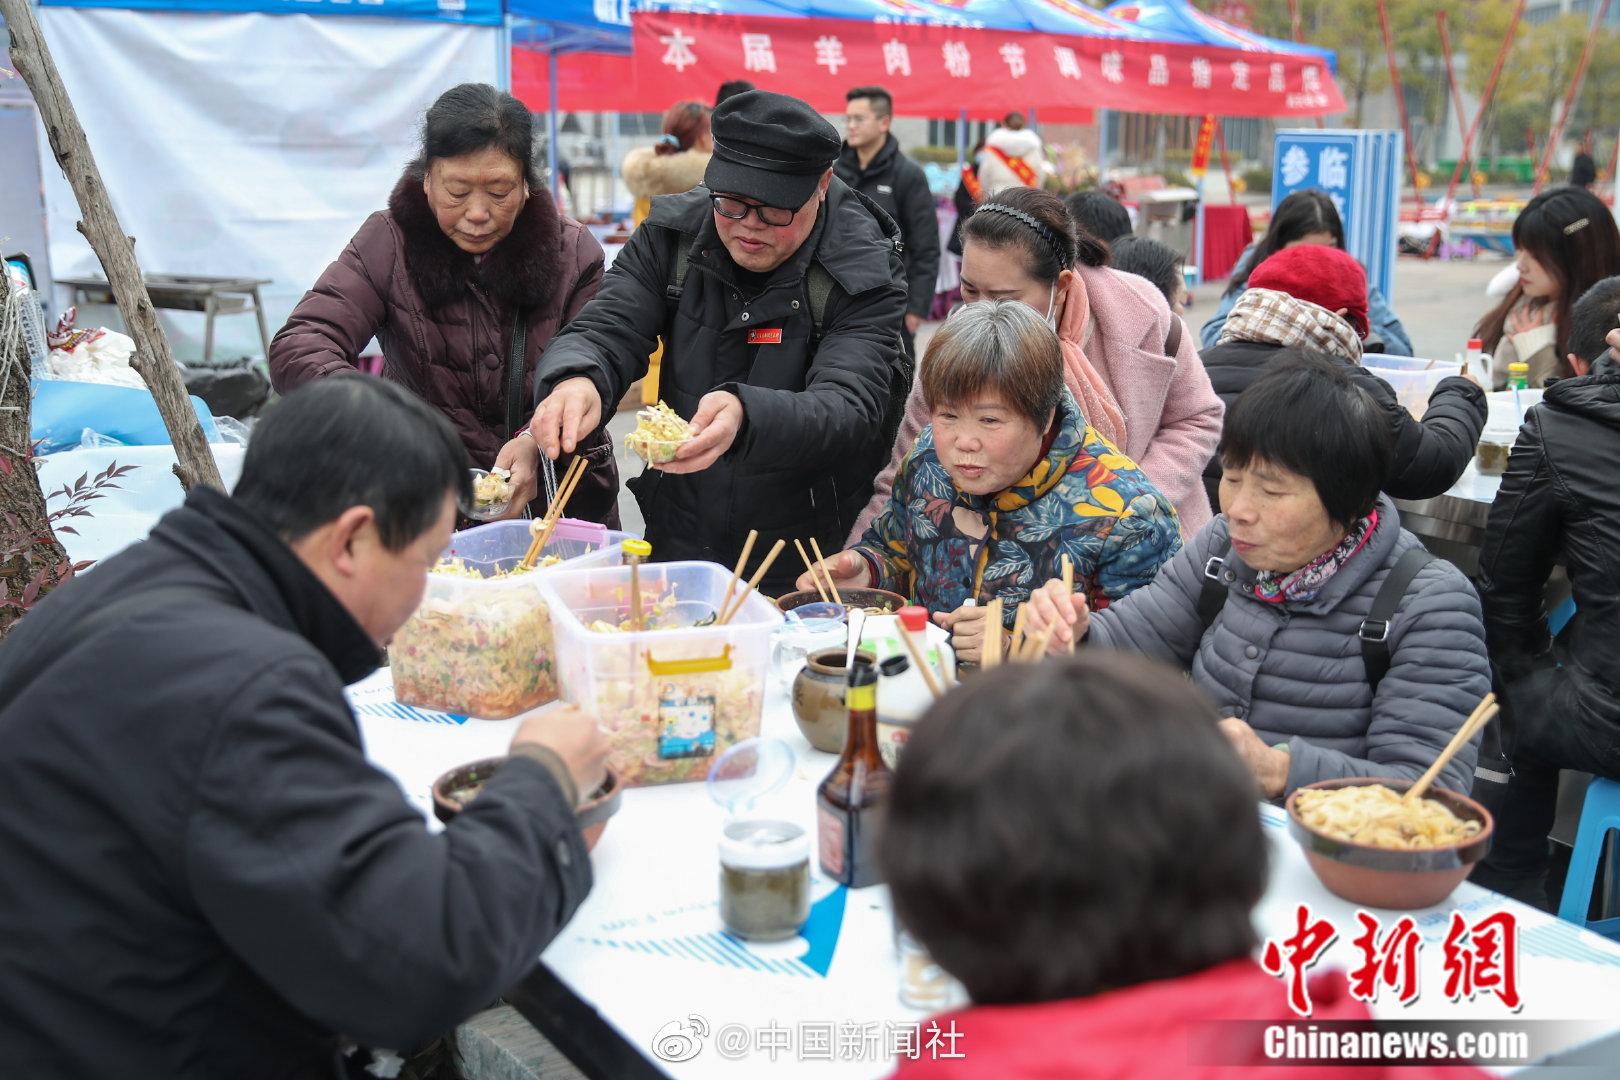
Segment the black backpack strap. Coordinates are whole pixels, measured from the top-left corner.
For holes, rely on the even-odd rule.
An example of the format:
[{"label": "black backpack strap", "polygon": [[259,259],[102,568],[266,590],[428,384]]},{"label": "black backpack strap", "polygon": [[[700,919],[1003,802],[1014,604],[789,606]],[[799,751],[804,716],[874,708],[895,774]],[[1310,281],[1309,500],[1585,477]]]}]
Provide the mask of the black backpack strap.
[{"label": "black backpack strap", "polygon": [[1358,633],[1367,679],[1375,695],[1384,676],[1388,673],[1391,659],[1388,644],[1391,621],[1414,578],[1435,556],[1422,546],[1408,549],[1399,559],[1381,584],[1366,618],[1361,624]]},{"label": "black backpack strap", "polygon": [[690,263],[690,249],[697,242],[695,237],[688,241],[684,235],[677,234],[677,241],[675,249],[675,259],[671,270],[670,281],[666,288],[666,297],[672,301],[678,301],[682,295]]},{"label": "black backpack strap", "polygon": [[48,654],[31,657],[32,662],[19,665],[19,676],[0,689],[0,714],[41,676],[56,669],[55,665],[102,629],[140,611],[169,607],[225,596],[222,591],[197,585],[154,586],[133,594],[126,594],[85,615],[58,635],[48,635],[34,652]]},{"label": "black backpack strap", "polygon": [[1212,555],[1205,563],[1200,591],[1197,601],[1197,611],[1203,633],[1207,632],[1221,612],[1228,597],[1227,583],[1221,578],[1226,555],[1230,548],[1222,546],[1218,554]]},{"label": "black backpack strap", "polygon": [[812,322],[812,341],[818,344],[822,336],[825,324],[827,308],[835,286],[835,282],[830,274],[818,261],[812,260],[807,269],[805,277],[807,296]]}]

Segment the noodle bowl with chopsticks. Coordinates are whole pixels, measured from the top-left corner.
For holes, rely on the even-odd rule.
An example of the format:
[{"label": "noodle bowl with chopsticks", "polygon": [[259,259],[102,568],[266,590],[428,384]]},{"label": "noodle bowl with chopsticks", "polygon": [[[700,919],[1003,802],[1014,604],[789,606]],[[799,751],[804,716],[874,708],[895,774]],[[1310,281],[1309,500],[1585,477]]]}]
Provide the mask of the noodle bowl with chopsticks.
[{"label": "noodle bowl with chopsticks", "polygon": [[1460,844],[1477,835],[1482,827],[1479,821],[1461,819],[1443,803],[1425,797],[1406,803],[1400,793],[1380,783],[1332,789],[1302,789],[1295,798],[1295,811],[1303,824],[1331,838],[1362,845],[1395,850],[1421,850],[1443,848]]}]

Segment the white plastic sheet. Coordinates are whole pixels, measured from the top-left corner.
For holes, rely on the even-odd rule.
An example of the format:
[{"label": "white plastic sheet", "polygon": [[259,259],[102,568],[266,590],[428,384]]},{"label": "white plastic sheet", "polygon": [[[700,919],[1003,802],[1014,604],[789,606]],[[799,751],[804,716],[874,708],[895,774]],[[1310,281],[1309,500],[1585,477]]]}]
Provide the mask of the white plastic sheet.
[{"label": "white plastic sheet", "polygon": [[[37,13],[125,231],[137,239],[136,254],[146,272],[246,276],[274,280],[262,293],[271,334],[370,213],[382,208],[405,163],[414,155],[422,114],[437,94],[463,81],[495,82],[500,34],[498,28],[361,17],[246,14],[197,14],[47,7]],[[52,267],[58,278],[101,273],[98,262],[75,226],[81,214],[41,132]],[[216,320],[216,356],[263,355],[252,315],[227,315]],[[201,355],[201,314],[163,313],[180,359]],[[96,308],[96,321],[118,326],[116,313]]]},{"label": "white plastic sheet", "polygon": [[[39,481],[45,493],[74,484],[82,474],[92,478],[112,464],[137,466],[134,470],[117,480],[118,489],[103,489],[104,498],[89,502],[90,515],[57,522],[74,528],[78,534],[57,535],[72,560],[101,560],[144,538],[163,515],[182,504],[185,495],[173,471],[177,458],[171,445],[158,446],[114,446],[66,451],[39,458]],[[240,474],[244,448],[236,445],[212,444],[211,449],[227,490],[233,488]],[[49,500],[48,508],[57,510],[66,500]]]}]

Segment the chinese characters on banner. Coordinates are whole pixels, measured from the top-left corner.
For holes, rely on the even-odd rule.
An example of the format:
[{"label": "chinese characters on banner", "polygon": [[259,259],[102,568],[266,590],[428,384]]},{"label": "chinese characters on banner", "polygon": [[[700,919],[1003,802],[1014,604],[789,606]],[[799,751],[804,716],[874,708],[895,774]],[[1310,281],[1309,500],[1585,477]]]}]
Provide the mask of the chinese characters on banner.
[{"label": "chinese characters on banner", "polygon": [[1202,179],[1207,170],[1215,134],[1216,118],[1212,115],[1205,115],[1202,120],[1192,156],[1190,174],[1194,180]]},{"label": "chinese characters on banner", "polygon": [[[1489,915],[1470,925],[1461,913],[1453,910],[1442,949],[1443,995],[1452,1002],[1470,1001],[1490,993],[1511,1013],[1523,1005],[1518,986],[1518,929],[1514,914],[1505,911]],[[1424,945],[1413,918],[1405,915],[1385,929],[1377,917],[1363,910],[1356,912],[1359,933],[1350,942],[1360,962],[1346,974],[1352,997],[1373,1005],[1385,990],[1402,1006],[1417,1002],[1420,991],[1419,959]],[[1314,918],[1308,903],[1297,907],[1294,933],[1280,940],[1267,939],[1262,953],[1261,968],[1286,981],[1289,1006],[1301,1017],[1311,1017],[1312,1007],[1308,974],[1340,936],[1337,928],[1325,919]]]},{"label": "chinese characters on banner", "polygon": [[1042,110],[1109,108],[1185,113],[1189,94],[1196,93],[1201,111],[1240,116],[1311,116],[1344,110],[1343,96],[1320,58],[1307,55],[1271,56],[1196,44],[828,19],[785,19],[639,11],[632,19],[635,54],[658,57],[659,73],[638,78],[637,95],[646,92],[648,109],[682,96],[706,98],[715,84],[740,72],[771,77],[760,82],[768,89],[800,97],[821,109],[841,109],[846,80],[882,76],[890,92],[911,111],[1006,110],[1009,82],[1041,87]]},{"label": "chinese characters on banner", "polygon": [[1394,264],[1402,145],[1402,135],[1396,131],[1349,130],[1328,132],[1308,130],[1278,130],[1275,134],[1272,209],[1292,193],[1313,188],[1327,195],[1339,212],[1345,234],[1345,248],[1366,267],[1370,285],[1386,295],[1390,292]]}]

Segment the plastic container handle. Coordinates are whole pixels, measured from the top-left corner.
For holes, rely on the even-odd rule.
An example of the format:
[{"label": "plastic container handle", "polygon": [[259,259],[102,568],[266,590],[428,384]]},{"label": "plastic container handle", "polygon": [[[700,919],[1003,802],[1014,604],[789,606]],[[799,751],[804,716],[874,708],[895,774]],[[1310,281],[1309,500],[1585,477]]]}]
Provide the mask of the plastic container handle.
[{"label": "plastic container handle", "polygon": [[599,546],[605,542],[608,530],[603,524],[576,519],[562,518],[557,522],[551,538],[575,540],[593,543]]},{"label": "plastic container handle", "polygon": [[727,645],[718,656],[661,661],[655,659],[649,650],[646,658],[649,671],[653,676],[676,676],[726,671],[732,668],[731,646]]}]

